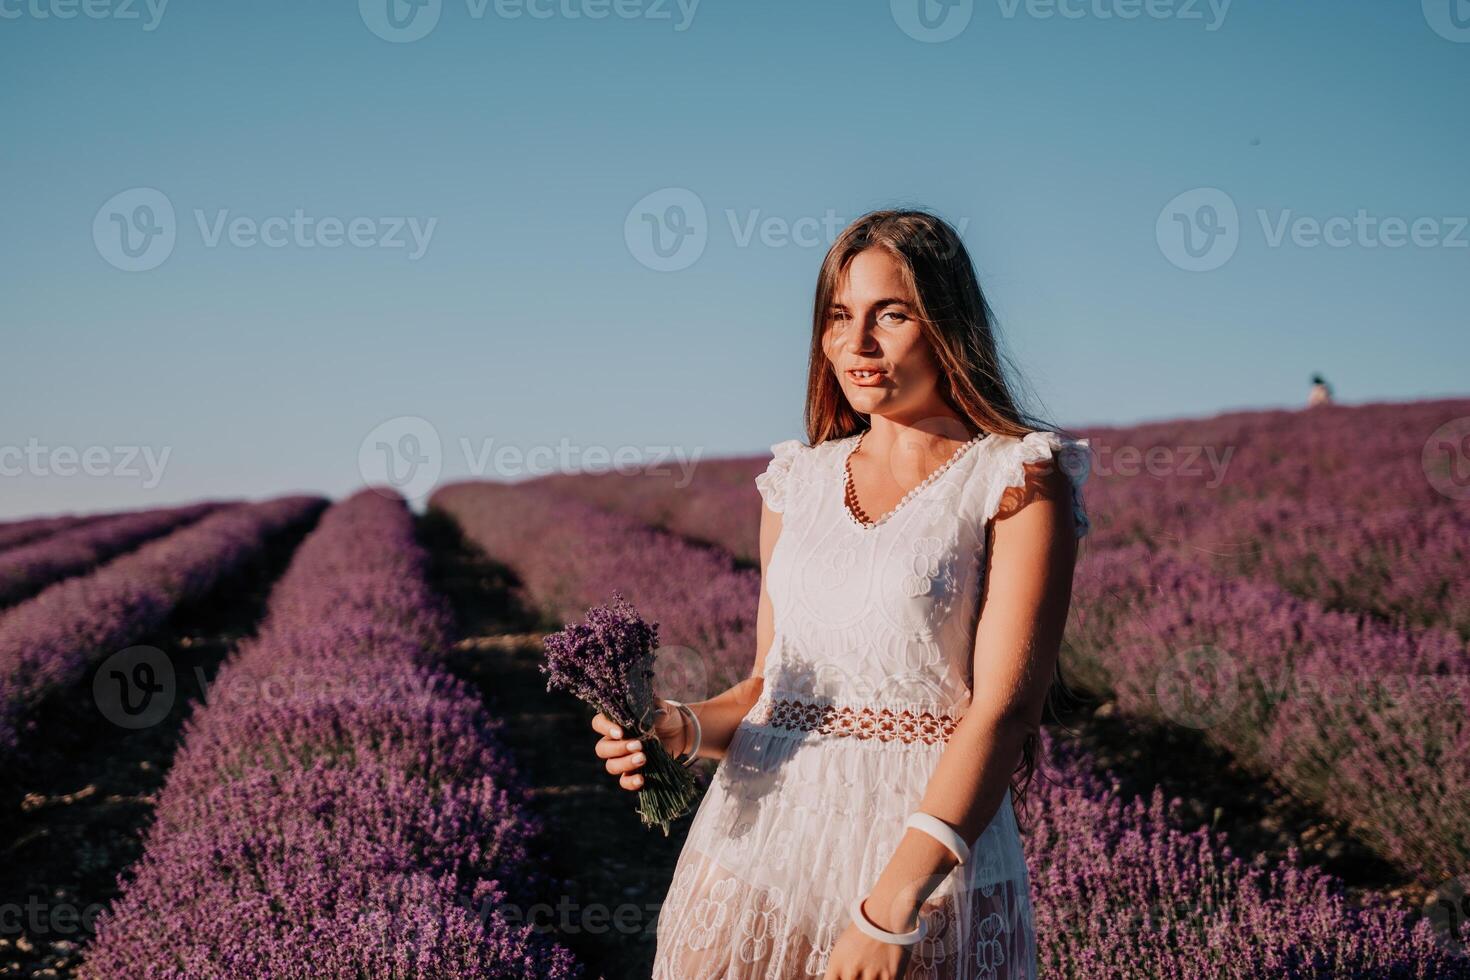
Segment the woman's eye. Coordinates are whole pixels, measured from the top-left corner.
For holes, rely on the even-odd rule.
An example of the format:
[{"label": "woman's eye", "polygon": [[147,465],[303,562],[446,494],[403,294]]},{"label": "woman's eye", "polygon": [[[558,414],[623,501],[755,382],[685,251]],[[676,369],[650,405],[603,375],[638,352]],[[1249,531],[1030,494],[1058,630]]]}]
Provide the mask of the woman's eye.
[{"label": "woman's eye", "polygon": [[904,322],[909,318],[905,315],[896,311],[889,311],[882,316],[887,317],[893,317],[895,322]]}]

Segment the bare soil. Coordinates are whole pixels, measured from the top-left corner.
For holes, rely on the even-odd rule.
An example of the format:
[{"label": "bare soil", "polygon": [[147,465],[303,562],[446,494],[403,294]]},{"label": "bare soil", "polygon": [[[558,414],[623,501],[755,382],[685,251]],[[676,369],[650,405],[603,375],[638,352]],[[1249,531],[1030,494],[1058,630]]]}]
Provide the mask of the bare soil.
[{"label": "bare soil", "polygon": [[489,713],[506,721],[505,739],[530,787],[529,803],[548,823],[545,873],[561,880],[566,888],[544,898],[550,907],[536,917],[589,967],[589,976],[618,980],[651,976],[658,913],[692,817],[689,813],[673,824],[670,835],[644,828],[635,811],[633,794],[621,788],[593,751],[600,736],[590,727],[594,710],[569,694],[548,691],[539,667],[542,635],[560,628],[560,624],[543,622],[529,609],[513,573],[467,543],[454,525],[431,511],[421,524],[421,537],[434,554],[433,584],[453,602],[461,636],[447,666],[482,692]]}]

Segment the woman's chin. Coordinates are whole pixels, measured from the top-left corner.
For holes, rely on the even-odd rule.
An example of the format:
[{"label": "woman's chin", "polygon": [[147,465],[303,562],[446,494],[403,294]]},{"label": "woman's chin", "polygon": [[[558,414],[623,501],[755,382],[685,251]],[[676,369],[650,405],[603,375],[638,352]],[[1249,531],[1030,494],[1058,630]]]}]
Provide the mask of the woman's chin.
[{"label": "woman's chin", "polygon": [[853,387],[847,391],[848,402],[857,411],[864,414],[868,414],[881,409],[891,403],[891,389],[879,388]]}]

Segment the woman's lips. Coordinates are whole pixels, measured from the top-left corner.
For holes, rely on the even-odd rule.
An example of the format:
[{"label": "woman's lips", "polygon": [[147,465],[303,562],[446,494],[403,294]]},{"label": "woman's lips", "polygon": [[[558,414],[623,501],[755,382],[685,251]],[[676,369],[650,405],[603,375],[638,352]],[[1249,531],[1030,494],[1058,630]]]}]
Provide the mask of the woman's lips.
[{"label": "woman's lips", "polygon": [[878,371],[871,372],[865,377],[859,375],[855,370],[848,370],[847,375],[852,383],[858,386],[867,387],[880,386],[886,382],[888,377],[886,372]]}]

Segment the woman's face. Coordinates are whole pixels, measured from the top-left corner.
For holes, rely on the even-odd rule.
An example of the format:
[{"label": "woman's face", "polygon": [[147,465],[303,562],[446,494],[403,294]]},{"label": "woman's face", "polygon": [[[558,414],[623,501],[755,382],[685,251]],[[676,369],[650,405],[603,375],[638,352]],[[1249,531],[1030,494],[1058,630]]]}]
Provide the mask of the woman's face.
[{"label": "woman's face", "polygon": [[[914,296],[905,285],[898,260],[883,248],[871,247],[855,255],[836,287],[827,315],[824,345],[826,355],[849,403],[858,413],[888,417],[896,421],[909,421],[937,414],[940,368],[921,328]],[[857,373],[864,369],[873,372],[865,377]]]}]

